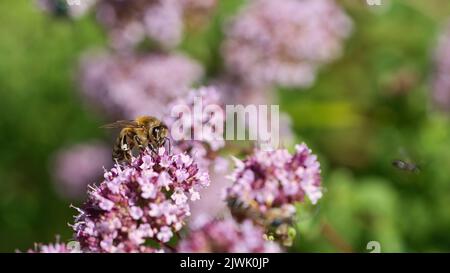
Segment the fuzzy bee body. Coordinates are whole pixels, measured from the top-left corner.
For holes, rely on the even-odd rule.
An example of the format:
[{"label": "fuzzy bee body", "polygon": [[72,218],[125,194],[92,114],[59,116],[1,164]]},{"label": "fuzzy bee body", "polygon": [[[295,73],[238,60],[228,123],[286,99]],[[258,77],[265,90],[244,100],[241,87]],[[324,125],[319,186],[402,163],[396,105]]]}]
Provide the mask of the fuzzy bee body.
[{"label": "fuzzy bee body", "polygon": [[148,147],[155,152],[158,148],[163,146],[168,138],[168,127],[158,119],[150,116],[142,116],[132,120],[122,120],[102,126],[104,128],[120,128],[121,130],[114,144],[112,154],[113,160],[120,162],[130,161],[133,155],[132,153],[135,148],[142,150]]}]

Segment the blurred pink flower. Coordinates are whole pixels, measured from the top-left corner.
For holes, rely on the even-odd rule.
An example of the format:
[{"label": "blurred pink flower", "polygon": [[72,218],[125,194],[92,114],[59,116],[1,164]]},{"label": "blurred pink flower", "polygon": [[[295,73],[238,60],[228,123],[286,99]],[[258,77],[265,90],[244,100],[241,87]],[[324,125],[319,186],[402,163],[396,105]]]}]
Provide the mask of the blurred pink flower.
[{"label": "blurred pink flower", "polygon": [[223,48],[225,63],[230,73],[250,84],[259,86],[270,85],[293,86],[306,87],[311,85],[314,81],[317,68],[337,58],[341,53],[343,40],[350,35],[352,28],[352,22],[342,9],[332,0],[285,0],[281,1],[265,0],[253,0],[240,12],[226,30],[226,38]]},{"label": "blurred pink flower", "polygon": [[[223,109],[224,103],[221,95],[215,87],[203,87],[191,90],[188,94],[173,101],[168,108],[165,117],[165,122],[168,127],[172,129],[176,122],[183,121],[186,128],[182,127],[184,133],[181,139],[174,142],[173,148],[175,153],[187,152],[197,163],[200,169],[209,171],[211,178],[211,185],[203,191],[201,200],[192,203],[192,214],[191,222],[197,222],[197,219],[206,217],[211,220],[226,209],[226,203],[220,201],[221,193],[226,186],[230,185],[230,181],[225,179],[224,176],[228,168],[228,161],[217,154],[225,145],[222,130],[214,126],[214,122],[215,115],[223,114]],[[171,115],[171,110],[176,106],[183,106],[190,110],[190,113],[183,113],[176,116]],[[216,105],[221,112],[209,113],[205,112],[210,105]],[[202,134],[198,134],[198,139],[192,140],[194,134],[199,132],[205,126],[210,126],[213,130],[205,130]],[[198,109],[201,113],[194,114],[196,104],[202,107]]]},{"label": "blurred pink flower", "polygon": [[177,46],[182,39],[184,26],[186,18],[195,18],[204,17],[210,13],[216,5],[216,0],[129,0],[125,1],[121,0],[100,0],[97,9],[97,18],[106,28],[110,34],[113,47],[121,49],[126,49],[131,48],[147,37],[156,42],[164,48],[172,48]]},{"label": "blurred pink flower", "polygon": [[187,238],[181,241],[177,251],[182,252],[213,253],[274,253],[281,252],[281,249],[275,243],[264,239],[264,234],[262,229],[253,225],[251,221],[246,221],[240,224],[231,219],[225,220],[216,220],[205,223],[199,228],[190,232]]},{"label": "blurred pink flower", "polygon": [[86,195],[88,184],[92,184],[98,181],[102,176],[102,167],[108,168],[112,165],[111,152],[111,148],[99,142],[89,142],[82,144],[78,144],[68,148],[58,151],[54,158],[52,168],[55,183],[59,193],[64,197],[73,199],[77,199]]},{"label": "blurred pink flower", "polygon": [[178,154],[168,155],[164,148],[160,148],[157,154],[147,151],[143,152],[128,165],[123,166],[117,165],[104,174],[105,180],[97,187],[93,186],[88,194],[88,200],[80,210],[78,215],[73,226],[76,239],[80,242],[82,250],[93,252],[155,252],[155,248],[149,247],[146,243],[152,241],[160,244],[163,249],[167,247],[166,243],[182,228],[186,217],[190,216],[190,209],[188,201],[199,198],[199,191],[209,185],[209,177],[207,173],[199,170],[197,166],[187,154]]},{"label": "blurred pink flower", "polygon": [[181,54],[167,55],[163,54],[137,55],[123,55],[101,54],[96,56],[88,55],[82,60],[80,78],[83,95],[92,103],[101,107],[108,113],[114,116],[132,119],[139,115],[151,115],[161,118],[166,111],[168,103],[174,99],[187,93],[191,85],[202,77],[203,73],[202,67],[193,60]]},{"label": "blurred pink flower", "polygon": [[433,91],[432,95],[433,101],[440,109],[446,111],[450,111],[450,23],[440,36],[437,47],[435,52],[435,56],[434,60],[435,66],[434,76],[432,84],[433,86]]},{"label": "blurred pink flower", "polygon": [[292,156],[286,149],[281,149],[269,151],[256,150],[253,155],[247,158],[243,161],[235,158],[236,168],[230,178],[235,183],[226,190],[226,200],[239,203],[242,207],[251,207],[263,213],[269,209],[274,208],[279,208],[285,206],[294,206],[294,202],[303,202],[305,194],[314,205],[322,196],[320,170],[320,165],[317,158],[305,144],[296,145],[296,151]]},{"label": "blurred pink flower", "polygon": [[144,37],[148,37],[159,43],[165,47],[174,47],[180,42],[183,27],[182,20],[182,10],[177,0],[129,0],[125,1],[121,0],[100,0],[96,10],[98,19],[105,27],[109,33],[114,47],[123,48],[131,47],[141,41]]},{"label": "blurred pink flower", "polygon": [[[211,151],[216,151],[225,146],[223,127],[216,127],[215,120],[222,120],[221,124],[224,124],[224,114],[222,98],[218,92],[214,87],[204,87],[192,90],[186,95],[171,102],[167,108],[165,122],[168,127],[173,128],[176,123],[183,125],[178,128],[181,132],[178,142],[200,142],[207,145]],[[172,113],[176,107],[182,107],[189,110],[188,112],[178,113]],[[214,110],[211,106],[215,106]]]}]

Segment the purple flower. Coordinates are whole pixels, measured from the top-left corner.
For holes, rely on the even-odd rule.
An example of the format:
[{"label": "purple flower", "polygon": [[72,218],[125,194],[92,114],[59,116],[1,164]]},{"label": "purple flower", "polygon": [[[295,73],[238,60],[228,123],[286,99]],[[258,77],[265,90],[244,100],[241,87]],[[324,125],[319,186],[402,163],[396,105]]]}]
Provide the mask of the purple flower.
[{"label": "purple flower", "polygon": [[[223,115],[223,104],[222,97],[214,87],[204,87],[190,91],[187,95],[172,102],[168,108],[165,121],[169,128],[182,131],[177,141],[174,141],[173,150],[177,153],[187,152],[195,161],[200,169],[208,171],[211,175],[211,185],[202,194],[202,199],[197,202],[192,203],[193,214],[192,218],[192,222],[197,222],[197,218],[201,218],[205,217],[212,218],[216,216],[226,208],[225,202],[217,202],[220,198],[220,194],[226,186],[230,185],[229,181],[224,181],[224,175],[228,168],[228,161],[217,154],[225,145],[222,128],[217,128],[214,120],[218,115]],[[182,106],[189,111],[172,115],[172,110],[176,107]],[[210,112],[206,110],[214,105],[218,112]],[[190,199],[192,201],[198,199],[197,195],[194,191]],[[177,124],[182,123],[181,128],[176,128]]]},{"label": "purple flower", "polygon": [[270,151],[256,150],[253,155],[242,161],[235,159],[236,164],[236,168],[234,172],[230,177],[234,182],[232,186],[226,190],[226,199],[235,199],[247,206],[254,206],[261,211],[276,207],[303,201],[305,194],[315,205],[322,195],[321,189],[320,166],[317,158],[305,144],[296,145],[296,152],[292,156],[287,150],[283,149],[274,150]]},{"label": "purple flower", "polygon": [[352,28],[352,22],[340,7],[332,0],[286,0],[282,1],[264,0],[253,0],[243,9],[226,30],[226,39],[223,49],[225,62],[229,72],[242,80],[252,85],[262,86],[267,85],[275,85],[307,87],[313,83],[317,68],[335,59],[342,53],[342,41],[349,36]]},{"label": "purple flower", "polygon": [[64,197],[74,199],[82,197],[86,192],[88,184],[92,184],[97,181],[102,177],[102,167],[108,167],[112,166],[111,153],[111,149],[103,143],[95,142],[88,142],[90,143],[78,144],[73,146],[59,151],[55,156],[53,161],[52,168],[55,183],[59,193]]},{"label": "purple flower", "polygon": [[58,235],[55,243],[44,244],[38,243],[35,244],[34,249],[30,249],[26,252],[31,253],[77,253],[81,252],[79,246],[78,242],[74,241],[71,242],[67,244],[65,243],[61,243],[59,239]]},{"label": "purple flower", "polygon": [[[194,89],[184,96],[173,101],[169,105],[165,121],[166,124],[169,128],[174,126],[177,122],[181,124],[180,128],[174,128],[182,131],[177,141],[189,141],[193,140],[203,142],[209,145],[210,150],[216,151],[225,146],[223,135],[223,127],[217,127],[215,121],[220,119],[224,125],[224,115],[222,98],[218,91],[213,87],[203,87],[198,89]],[[172,113],[176,107],[183,107],[185,109],[190,109],[186,112],[178,112]]]},{"label": "purple flower", "polygon": [[174,47],[180,42],[183,27],[182,18],[182,10],[180,5],[177,0],[129,0],[125,1],[119,0],[100,0],[96,9],[97,17],[100,22],[106,29],[110,35],[114,47],[122,48],[126,49],[132,47],[141,41],[146,37],[148,37],[166,47]]},{"label": "purple flower", "polygon": [[225,199],[229,205],[233,216],[238,220],[251,219],[257,224],[264,227],[268,235],[280,241],[285,245],[291,245],[293,237],[289,231],[295,215],[295,203],[304,201],[306,195],[314,205],[322,196],[320,170],[320,165],[317,158],[305,144],[296,145],[296,151],[292,156],[287,150],[283,149],[268,151],[256,150],[253,155],[242,161],[235,158],[236,168],[230,177],[234,184],[225,191]]},{"label": "purple flower", "polygon": [[168,55],[164,54],[136,55],[114,55],[105,53],[98,55],[88,55],[82,60],[80,78],[83,95],[87,98],[90,103],[101,107],[108,113],[119,118],[134,118],[140,115],[151,115],[159,117],[166,111],[168,103],[178,97],[187,93],[192,84],[200,79],[203,73],[201,66],[190,58],[180,54]]},{"label": "purple flower", "polygon": [[450,111],[450,23],[443,32],[440,37],[438,43],[435,53],[435,72],[433,82],[433,91],[432,95],[434,103],[442,110],[446,111]]},{"label": "purple flower", "polygon": [[186,21],[192,25],[202,20],[214,10],[217,0],[129,0],[125,1],[119,0],[101,0],[97,6],[97,17],[101,23],[105,26],[111,37],[113,46],[120,49],[127,49],[131,48],[140,42],[145,38],[149,38],[164,48],[172,48],[177,46],[182,40],[184,25]]},{"label": "purple flower", "polygon": [[246,221],[240,224],[231,219],[225,220],[216,220],[205,223],[197,229],[191,231],[187,238],[181,241],[178,248],[179,252],[221,253],[266,253],[281,252],[281,249],[273,242],[265,240],[263,230],[256,226],[255,227],[251,221]]},{"label": "purple flower", "polygon": [[[174,148],[174,152],[187,152],[198,164],[200,168],[206,169],[217,159],[217,151],[224,147],[225,143],[223,133],[223,126],[218,128],[216,121],[223,125],[224,121],[223,119],[224,115],[222,98],[214,87],[204,87],[194,90],[192,90],[185,96],[175,100],[170,104],[166,113],[164,121],[171,130],[171,136],[175,139]],[[171,113],[178,107],[189,111]],[[176,138],[174,132],[177,134]]]},{"label": "purple flower", "polygon": [[195,162],[187,159],[185,154],[179,154],[169,155],[164,148],[160,148],[157,155],[148,151],[143,152],[128,165],[123,166],[117,165],[103,175],[105,179],[98,187],[92,187],[88,195],[88,199],[82,208],[78,209],[80,213],[75,219],[73,227],[76,239],[80,242],[82,250],[93,252],[153,252],[158,249],[147,246],[148,241],[158,242],[164,251],[167,242],[184,226],[185,218],[191,215],[188,199],[194,196],[198,197],[199,191],[209,185],[209,175],[199,170]]}]

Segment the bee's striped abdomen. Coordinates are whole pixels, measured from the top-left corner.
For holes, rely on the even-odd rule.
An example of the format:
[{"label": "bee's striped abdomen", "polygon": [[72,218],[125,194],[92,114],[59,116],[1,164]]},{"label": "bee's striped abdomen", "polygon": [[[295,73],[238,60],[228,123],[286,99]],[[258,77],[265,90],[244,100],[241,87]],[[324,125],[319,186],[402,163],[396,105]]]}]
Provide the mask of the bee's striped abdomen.
[{"label": "bee's striped abdomen", "polygon": [[128,128],[123,128],[116,140],[115,144],[113,148],[113,152],[112,154],[113,160],[117,160],[118,162],[129,161],[131,160],[132,154],[132,149],[134,148],[135,144],[133,140],[134,136],[134,134],[132,130]]}]

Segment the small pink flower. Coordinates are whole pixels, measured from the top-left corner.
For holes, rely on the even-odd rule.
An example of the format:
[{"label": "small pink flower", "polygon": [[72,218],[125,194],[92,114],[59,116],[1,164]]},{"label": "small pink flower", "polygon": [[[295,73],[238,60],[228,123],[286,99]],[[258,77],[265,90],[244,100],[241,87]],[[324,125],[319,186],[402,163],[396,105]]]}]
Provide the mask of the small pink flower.
[{"label": "small pink flower", "polygon": [[106,211],[110,211],[113,207],[114,206],[114,202],[111,201],[105,198],[101,198],[101,201],[99,203],[99,207],[104,210]]},{"label": "small pink flower", "polygon": [[162,241],[163,242],[168,242],[173,235],[173,233],[169,227],[165,226],[163,226],[160,230],[157,235],[158,240]]},{"label": "small pink flower", "polygon": [[56,242],[57,243],[43,244],[35,244],[35,245],[34,249],[30,249],[26,252],[31,253],[80,253],[81,251],[78,242],[74,241],[71,242],[66,244],[67,243],[61,243],[58,236],[57,235]]},{"label": "small pink flower", "polygon": [[167,189],[171,184],[172,182],[170,176],[167,172],[162,172],[158,178],[158,182],[159,186],[163,187]]},{"label": "small pink flower", "polygon": [[193,201],[199,200],[200,199],[200,195],[199,192],[194,190],[195,189],[190,189],[189,191],[191,195],[191,196],[190,200]]},{"label": "small pink flower", "polygon": [[185,194],[181,191],[178,191],[171,195],[172,200],[174,200],[176,205],[180,205],[186,203],[187,199],[188,199]]},{"label": "small pink flower", "polygon": [[138,207],[134,207],[136,206],[130,208],[130,213],[131,217],[135,220],[139,220],[142,217],[144,213],[142,209]]}]

